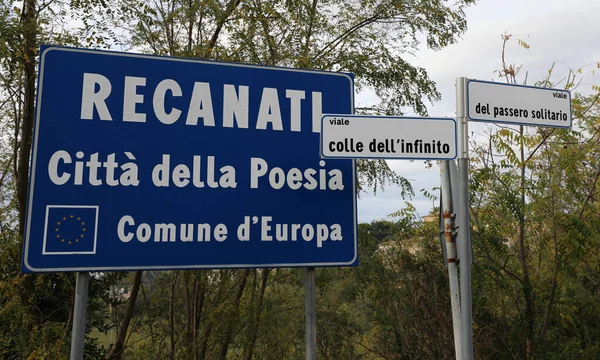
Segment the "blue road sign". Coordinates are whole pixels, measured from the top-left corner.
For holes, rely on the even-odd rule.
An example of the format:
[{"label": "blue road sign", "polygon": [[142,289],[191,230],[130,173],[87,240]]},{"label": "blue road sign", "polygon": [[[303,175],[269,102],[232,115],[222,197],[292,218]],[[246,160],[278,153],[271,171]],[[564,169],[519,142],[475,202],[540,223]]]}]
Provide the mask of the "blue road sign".
[{"label": "blue road sign", "polygon": [[262,267],[348,266],[357,264],[355,173],[353,160],[322,160],[319,155],[319,132],[323,113],[350,114],[353,110],[353,79],[347,74],[172,58],[58,47],[41,47],[39,78],[23,262],[23,272]]}]

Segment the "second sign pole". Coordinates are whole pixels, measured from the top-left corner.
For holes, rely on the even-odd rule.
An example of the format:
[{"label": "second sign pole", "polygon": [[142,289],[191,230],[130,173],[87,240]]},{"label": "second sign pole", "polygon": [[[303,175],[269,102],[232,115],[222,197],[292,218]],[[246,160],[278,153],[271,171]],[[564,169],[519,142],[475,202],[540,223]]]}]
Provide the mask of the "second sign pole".
[{"label": "second sign pole", "polygon": [[306,356],[306,360],[317,360],[316,345],[316,275],[315,268],[305,268],[305,318],[306,322],[305,326]]},{"label": "second sign pole", "polygon": [[458,229],[457,245],[460,264],[460,287],[461,309],[461,335],[462,345],[461,349],[464,360],[473,360],[472,323],[472,306],[471,259],[470,215],[469,194],[468,184],[469,180],[468,172],[469,162],[468,139],[468,122],[466,112],[466,78],[461,77],[456,79],[456,95],[457,109],[456,113],[457,121],[458,149],[458,177],[459,175],[458,187],[459,191],[458,202],[456,209]]}]

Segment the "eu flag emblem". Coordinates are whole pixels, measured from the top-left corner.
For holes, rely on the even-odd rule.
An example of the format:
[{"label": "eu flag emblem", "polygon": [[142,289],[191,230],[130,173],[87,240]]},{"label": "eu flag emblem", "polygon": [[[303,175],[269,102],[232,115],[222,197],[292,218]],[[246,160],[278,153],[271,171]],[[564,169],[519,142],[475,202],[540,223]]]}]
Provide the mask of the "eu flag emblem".
[{"label": "eu flag emblem", "polygon": [[96,248],[97,220],[98,220],[98,206],[66,206],[52,205],[46,207],[46,215],[43,254],[95,254]]}]

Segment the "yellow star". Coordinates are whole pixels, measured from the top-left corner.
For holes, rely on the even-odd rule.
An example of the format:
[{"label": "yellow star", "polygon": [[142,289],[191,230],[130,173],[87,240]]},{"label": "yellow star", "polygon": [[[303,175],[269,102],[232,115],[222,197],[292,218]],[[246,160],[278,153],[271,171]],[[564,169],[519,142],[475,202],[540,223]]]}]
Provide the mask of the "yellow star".
[{"label": "yellow star", "polygon": [[75,217],[72,215],[70,215],[71,220],[73,218]]},{"label": "yellow star", "polygon": [[79,216],[77,219],[78,221],[82,219],[80,218]]},{"label": "yellow star", "polygon": [[77,239],[74,241],[79,242],[79,240]]},{"label": "yellow star", "polygon": [[60,238],[60,235],[55,236],[58,238]]},{"label": "yellow star", "polygon": [[63,216],[63,220],[66,220],[68,218],[64,217]]},{"label": "yellow star", "polygon": [[71,241],[68,241],[68,244],[71,244]]},{"label": "yellow star", "polygon": [[60,225],[62,223],[58,222],[57,221],[57,225]]},{"label": "yellow star", "polygon": [[84,236],[84,234],[81,234],[80,237],[83,238]]},{"label": "yellow star", "polygon": [[54,230],[57,232],[60,230],[57,228]]},{"label": "yellow star", "polygon": [[81,225],[85,225],[85,222],[81,222]]},{"label": "yellow star", "polygon": [[86,228],[81,229],[85,232],[86,230]]},{"label": "yellow star", "polygon": [[62,238],[61,242],[65,242],[64,238],[63,240]]}]

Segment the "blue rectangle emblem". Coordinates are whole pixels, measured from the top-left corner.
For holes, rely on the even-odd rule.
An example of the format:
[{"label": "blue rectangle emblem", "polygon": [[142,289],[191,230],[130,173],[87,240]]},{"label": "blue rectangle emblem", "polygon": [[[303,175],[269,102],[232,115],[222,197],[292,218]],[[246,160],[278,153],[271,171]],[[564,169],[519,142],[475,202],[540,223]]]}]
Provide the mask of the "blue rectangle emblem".
[{"label": "blue rectangle emblem", "polygon": [[41,47],[32,161],[22,269],[26,272],[264,267],[351,266],[357,264],[355,169],[353,160],[324,160],[319,157],[319,134],[322,113],[351,114],[354,106],[352,77],[347,74],[172,58],[58,47]]},{"label": "blue rectangle emblem", "polygon": [[94,254],[96,247],[96,237],[97,227],[98,207],[92,206],[47,206],[44,239],[43,254],[59,254],[63,255],[76,254]]}]

